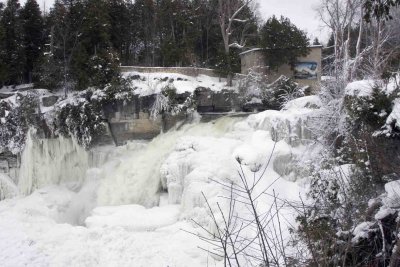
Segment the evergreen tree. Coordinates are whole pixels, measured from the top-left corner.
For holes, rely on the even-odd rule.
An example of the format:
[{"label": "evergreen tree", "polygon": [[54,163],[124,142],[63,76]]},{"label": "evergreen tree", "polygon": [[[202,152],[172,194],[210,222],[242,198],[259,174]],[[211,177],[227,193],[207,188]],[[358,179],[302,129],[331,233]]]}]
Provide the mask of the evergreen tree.
[{"label": "evergreen tree", "polygon": [[141,64],[148,66],[154,66],[155,64],[156,37],[155,10],[156,12],[155,4],[153,0],[136,0],[132,9],[133,13],[133,20],[135,24],[135,33],[134,33],[137,38],[136,52],[138,55],[138,59]]},{"label": "evergreen tree", "polygon": [[130,5],[123,0],[109,0],[107,4],[107,9],[108,9],[110,25],[109,30],[110,40],[115,51],[117,51],[122,62],[128,65],[131,57],[130,52],[131,37],[130,33],[131,29],[130,10]]},{"label": "evergreen tree", "polygon": [[364,18],[368,21],[370,21],[372,17],[374,17],[379,20],[381,18],[388,19],[392,19],[390,12],[391,8],[395,8],[400,6],[400,0],[365,0],[364,3],[365,14]]},{"label": "evergreen tree", "polygon": [[96,54],[92,56],[88,62],[88,67],[89,85],[97,87],[103,87],[113,81],[119,74],[119,62],[118,55],[114,52],[113,52],[112,48],[107,48],[101,50]]},{"label": "evergreen tree", "polygon": [[265,50],[267,63],[273,70],[284,64],[289,64],[293,66],[299,56],[306,56],[309,52],[308,43],[309,45],[309,40],[305,32],[298,29],[295,25],[291,23],[289,19],[282,16],[279,20],[274,16],[267,21],[261,29],[261,45]]},{"label": "evergreen tree", "polygon": [[208,1],[204,21],[205,19],[205,28],[204,32],[206,48],[206,56],[205,58],[206,66],[211,66],[209,67],[214,68],[218,62],[218,56],[222,48],[220,28],[218,21],[217,9],[218,3],[216,0]]},{"label": "evergreen tree", "polygon": [[316,36],[313,41],[312,45],[321,45],[321,43],[320,43],[318,38]]},{"label": "evergreen tree", "polygon": [[48,37],[46,42],[44,51],[39,63],[39,68],[36,68],[34,73],[35,79],[35,85],[39,87],[48,89],[53,90],[60,88],[62,84],[63,78],[63,69],[62,60],[57,58],[54,53],[55,48],[54,45],[54,26],[51,26],[49,30]]},{"label": "evergreen tree", "polygon": [[32,83],[32,71],[38,67],[39,59],[41,55],[43,48],[44,43],[43,42],[44,27],[43,20],[39,6],[35,0],[27,0],[27,1],[21,13],[23,22],[24,34],[24,44],[26,60],[25,76],[25,80]]},{"label": "evergreen tree", "polygon": [[[0,22],[0,88],[1,88],[6,80],[7,76],[6,66],[4,61],[3,60],[5,51],[4,46],[5,37],[5,33],[3,25]],[[0,21],[2,20],[3,8],[4,7],[3,3],[0,3]]]},{"label": "evergreen tree", "polygon": [[87,50],[88,54],[93,55],[99,50],[104,49],[109,47],[111,43],[110,40],[110,20],[105,0],[87,0],[84,9],[83,20],[81,30],[81,41]]},{"label": "evergreen tree", "polygon": [[196,33],[193,29],[193,25],[191,13],[191,3],[186,0],[179,0],[175,1],[167,0],[161,0],[156,8],[158,9],[157,18],[160,42],[160,48],[161,66],[175,66],[188,65],[192,62],[190,52],[193,51],[194,41]]},{"label": "evergreen tree", "polygon": [[89,86],[100,86],[110,82],[117,74],[115,70],[119,64],[118,56],[113,53],[110,32],[111,25],[108,11],[108,7],[105,0],[88,0],[85,5],[84,12],[84,18],[80,32],[81,34],[80,42],[77,49],[74,54],[72,60],[71,73],[76,82],[77,90],[85,89]]},{"label": "evergreen tree", "polygon": [[4,32],[2,53],[0,61],[6,66],[5,75],[5,84],[10,85],[14,85],[19,84],[23,82],[23,78],[25,63],[25,56],[23,44],[23,30],[21,18],[21,9],[20,4],[18,0],[8,0],[1,19],[0,23],[2,26]]},{"label": "evergreen tree", "polygon": [[[49,62],[60,65],[62,76],[60,83],[64,89],[65,93],[72,89],[77,80],[73,76],[73,69],[72,67],[74,58],[79,58],[80,44],[82,33],[81,35],[81,30],[84,17],[84,8],[83,1],[79,0],[56,0],[54,7],[50,12],[48,20],[48,27],[52,33],[51,37],[52,39],[52,52],[53,59]],[[82,56],[82,60],[89,59]],[[82,70],[84,70],[85,66],[81,66]],[[76,74],[79,71],[75,70]]]}]

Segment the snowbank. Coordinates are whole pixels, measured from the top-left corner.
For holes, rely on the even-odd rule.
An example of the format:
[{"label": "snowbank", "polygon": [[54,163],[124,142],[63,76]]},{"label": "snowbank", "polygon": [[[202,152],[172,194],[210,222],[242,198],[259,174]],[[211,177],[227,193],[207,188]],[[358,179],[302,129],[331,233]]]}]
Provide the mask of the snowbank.
[{"label": "snowbank", "polygon": [[390,79],[387,83],[381,80],[365,80],[355,81],[348,84],[345,89],[345,95],[352,96],[362,97],[366,97],[370,96],[373,92],[373,87],[378,86],[388,95],[392,94],[394,91],[398,89],[398,82],[400,78],[400,75],[397,75],[397,76]]},{"label": "snowbank", "polygon": [[177,222],[180,214],[179,205],[171,205],[163,207],[156,207],[149,209],[139,205],[122,205],[124,206],[106,207],[100,207],[93,210],[91,216],[86,219],[85,223],[88,228],[99,228],[120,227],[132,231],[153,231],[159,228],[169,226]]},{"label": "snowbank", "polygon": [[295,99],[285,104],[284,109],[286,110],[293,109],[291,110],[306,108],[317,109],[321,107],[322,106],[322,102],[318,95],[312,95],[311,96],[307,96]]},{"label": "snowbank", "polygon": [[[170,225],[171,212],[175,212],[177,207],[161,207],[158,212],[152,214],[148,212],[143,208],[136,208],[134,217],[139,221],[132,220],[123,223],[124,228],[110,222],[112,218],[106,216],[104,209],[100,209],[103,216],[94,217],[93,222],[96,218],[109,219],[106,224],[93,226],[89,228],[67,224],[56,220],[57,215],[61,214],[73,197],[73,193],[60,187],[51,187],[46,189],[42,189],[27,197],[16,200],[10,200],[0,203],[0,258],[1,266],[8,267],[33,266],[33,267],[54,266],[64,267],[71,266],[119,266],[123,267],[136,266],[141,267],[156,266],[221,266],[221,264],[209,258],[206,253],[197,248],[202,244],[198,238],[183,231],[181,229],[193,231],[193,227],[187,222],[177,222]],[[141,218],[151,218],[151,215],[158,216],[153,218],[154,223],[158,220],[158,225],[153,224],[154,228],[143,231],[137,231]],[[126,218],[134,210],[129,209],[129,212],[120,219]],[[108,210],[110,216],[115,214]],[[121,207],[119,215],[123,213]],[[159,215],[164,214],[166,219]]]},{"label": "snowbank", "polygon": [[345,90],[345,95],[351,96],[362,97],[367,97],[371,95],[373,91],[373,88],[377,81],[373,80],[360,80],[362,81],[357,81],[349,83],[346,87]]}]

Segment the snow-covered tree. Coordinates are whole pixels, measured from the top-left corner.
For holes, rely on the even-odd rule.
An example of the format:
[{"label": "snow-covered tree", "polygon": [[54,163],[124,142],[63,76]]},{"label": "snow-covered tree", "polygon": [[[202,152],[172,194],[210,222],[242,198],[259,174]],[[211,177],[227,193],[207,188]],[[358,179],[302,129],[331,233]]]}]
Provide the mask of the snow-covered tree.
[{"label": "snow-covered tree", "polygon": [[390,12],[390,10],[396,7],[400,6],[400,0],[388,0],[390,1],[384,0],[365,0],[364,3],[364,7],[366,11],[365,17],[367,21],[369,21],[374,17],[379,19],[383,18],[386,19],[390,19],[392,18]]},{"label": "snow-covered tree", "polygon": [[232,71],[230,53],[231,47],[240,48],[244,47],[245,43],[245,39],[242,39],[240,43],[236,42],[231,43],[231,37],[235,28],[235,23],[246,23],[249,18],[241,18],[240,16],[243,11],[251,4],[253,0],[218,0],[218,8],[219,24],[222,36],[225,55],[227,59],[228,75],[228,85],[231,86],[232,84],[233,75]]}]

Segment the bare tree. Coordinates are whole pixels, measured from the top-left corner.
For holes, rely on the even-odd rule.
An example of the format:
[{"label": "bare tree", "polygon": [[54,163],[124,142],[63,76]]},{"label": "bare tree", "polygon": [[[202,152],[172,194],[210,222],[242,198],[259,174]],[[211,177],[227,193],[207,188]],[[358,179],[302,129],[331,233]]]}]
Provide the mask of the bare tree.
[{"label": "bare tree", "polygon": [[240,43],[237,42],[231,43],[231,37],[233,33],[234,29],[234,22],[241,23],[245,23],[249,20],[245,19],[238,19],[239,16],[244,10],[247,7],[254,1],[252,0],[218,0],[218,7],[219,23],[223,40],[224,45],[224,49],[229,70],[227,80],[228,86],[232,86],[233,73],[231,68],[230,49],[232,47],[240,48],[244,47],[245,43],[245,39],[241,37]]},{"label": "bare tree", "polygon": [[[334,40],[333,75],[337,81],[341,80],[345,84],[350,81],[366,76],[375,78],[379,78],[389,61],[398,50],[395,45],[390,45],[396,37],[395,31],[398,26],[394,27],[396,19],[397,9],[393,9],[391,13],[393,18],[393,22],[387,21],[383,18],[377,17],[371,20],[367,24],[365,21],[363,1],[359,0],[323,0],[317,11],[322,22],[332,31]],[[352,40],[354,32],[358,35],[356,40]]]},{"label": "bare tree", "polygon": [[[287,246],[288,240],[285,239],[284,232],[283,221],[288,222],[282,213],[283,209],[297,209],[302,206],[283,199],[271,189],[275,182],[276,182],[282,177],[278,177],[265,187],[263,186],[261,181],[265,178],[266,171],[270,163],[275,149],[276,143],[271,153],[267,158],[264,166],[259,165],[250,167],[252,175],[246,174],[245,170],[247,167],[243,165],[240,158],[236,158],[239,164],[238,174],[239,178],[239,182],[229,181],[223,182],[211,179],[211,181],[222,187],[227,193],[221,196],[221,202],[211,203],[203,193],[204,200],[210,216],[212,225],[214,230],[208,229],[196,221],[192,221],[203,230],[204,234],[191,233],[198,237],[207,244],[211,245],[209,249],[201,248],[211,254],[224,260],[224,266],[258,266],[262,267],[277,266],[290,266],[290,258],[287,252]],[[261,209],[260,204],[265,202],[267,197],[271,203]]]},{"label": "bare tree", "polygon": [[[362,20],[362,13],[361,15],[362,4],[362,0],[323,0],[317,10],[319,16],[322,22],[332,31],[334,39],[334,75],[336,78],[343,77],[344,80],[349,80],[351,75],[350,61],[351,28],[356,21]],[[359,36],[359,39],[361,43],[361,36]],[[360,30],[360,35],[363,33]]]}]

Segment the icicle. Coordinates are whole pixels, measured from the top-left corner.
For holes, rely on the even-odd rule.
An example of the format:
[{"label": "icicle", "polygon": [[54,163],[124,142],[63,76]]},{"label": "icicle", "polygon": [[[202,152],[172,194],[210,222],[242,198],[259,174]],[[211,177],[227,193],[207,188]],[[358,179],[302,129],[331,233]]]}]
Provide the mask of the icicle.
[{"label": "icicle", "polygon": [[24,151],[22,155],[21,166],[18,185],[19,191],[23,194],[27,195],[31,193],[36,189],[49,185],[56,184],[67,184],[73,187],[80,187],[86,174],[86,172],[89,167],[89,156],[88,152],[77,144],[74,140],[62,137],[54,139],[37,139],[32,131],[29,131]]}]

